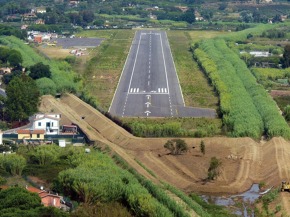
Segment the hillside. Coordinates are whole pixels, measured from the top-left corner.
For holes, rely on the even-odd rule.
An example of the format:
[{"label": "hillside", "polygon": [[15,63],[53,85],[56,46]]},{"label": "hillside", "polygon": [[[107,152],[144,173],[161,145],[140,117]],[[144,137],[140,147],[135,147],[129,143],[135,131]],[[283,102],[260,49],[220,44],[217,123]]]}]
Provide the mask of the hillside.
[{"label": "hillside", "polygon": [[[105,117],[93,108],[73,95],[68,94],[57,100],[50,96],[44,96],[41,105],[41,112],[47,112],[53,110],[61,113],[65,117],[64,122],[74,123],[78,124],[91,140],[94,140],[96,144],[102,143],[107,145],[122,157],[134,168],[140,173],[146,177],[154,181],[156,179],[143,169],[134,159],[138,160],[157,175],[157,178],[165,181],[188,192],[221,193],[234,193],[246,191],[253,183],[265,182],[267,186],[279,186],[282,180],[290,180],[290,174],[288,170],[290,163],[288,160],[290,156],[290,152],[287,148],[290,143],[281,138],[274,138],[269,141],[262,141],[258,142],[248,138],[232,138],[216,137],[203,139],[206,147],[206,153],[203,157],[198,149],[201,139],[184,138],[191,147],[191,151],[181,156],[169,156],[163,146],[169,138],[138,138],[133,136],[121,128]],[[213,155],[222,160],[222,173],[216,182],[204,182],[209,164],[209,160]]]}]

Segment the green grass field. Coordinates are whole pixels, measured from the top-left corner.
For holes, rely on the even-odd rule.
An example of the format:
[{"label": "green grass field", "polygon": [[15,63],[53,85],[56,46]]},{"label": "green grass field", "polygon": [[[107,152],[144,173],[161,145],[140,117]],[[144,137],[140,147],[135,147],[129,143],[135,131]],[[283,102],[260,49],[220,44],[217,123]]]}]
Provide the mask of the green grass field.
[{"label": "green grass field", "polygon": [[105,38],[106,40],[102,42],[101,46],[98,47],[92,50],[90,54],[92,58],[88,61],[83,73],[84,77],[84,88],[89,95],[95,97],[99,106],[105,110],[108,110],[116,88],[120,76],[134,35],[134,31],[130,30],[101,30],[97,31],[85,31],[79,34],[79,36],[86,37],[96,37]]}]

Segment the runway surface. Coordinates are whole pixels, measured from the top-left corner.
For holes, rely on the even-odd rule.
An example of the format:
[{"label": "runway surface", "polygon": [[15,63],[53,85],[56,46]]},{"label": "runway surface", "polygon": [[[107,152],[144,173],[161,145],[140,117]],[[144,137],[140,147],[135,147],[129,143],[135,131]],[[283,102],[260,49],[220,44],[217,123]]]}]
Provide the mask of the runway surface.
[{"label": "runway surface", "polygon": [[215,110],[211,109],[193,108],[185,107],[183,97],[172,56],[166,33],[165,31],[151,30],[143,30],[141,31],[137,31],[133,41],[121,76],[119,81],[118,86],[108,112],[115,116],[128,117],[215,117],[216,115]]}]

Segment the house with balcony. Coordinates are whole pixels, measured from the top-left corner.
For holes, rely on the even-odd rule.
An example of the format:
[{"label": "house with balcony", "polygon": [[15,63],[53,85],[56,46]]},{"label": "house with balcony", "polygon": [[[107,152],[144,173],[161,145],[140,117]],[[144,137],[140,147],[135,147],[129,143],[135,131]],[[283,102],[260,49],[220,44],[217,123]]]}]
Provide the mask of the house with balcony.
[{"label": "house with balcony", "polygon": [[59,122],[61,118],[61,115],[59,114],[37,114],[33,116],[32,125],[31,129],[34,130],[43,130],[45,131],[45,135],[57,135],[61,132],[59,132],[60,127]]}]

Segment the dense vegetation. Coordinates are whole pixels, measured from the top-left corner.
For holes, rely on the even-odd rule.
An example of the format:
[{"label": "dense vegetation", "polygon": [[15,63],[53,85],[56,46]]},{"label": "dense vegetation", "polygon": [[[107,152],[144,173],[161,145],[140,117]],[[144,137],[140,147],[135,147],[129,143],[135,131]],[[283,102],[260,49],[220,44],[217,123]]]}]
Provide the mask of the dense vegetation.
[{"label": "dense vegetation", "polygon": [[[118,204],[119,208],[112,208],[113,213],[119,209],[120,213],[123,207],[127,207],[131,214],[135,216],[189,216],[186,210],[165,192],[164,188],[157,185],[146,179],[129,166],[124,160],[117,155],[113,156],[114,161],[105,153],[91,149],[91,153],[85,153],[84,147],[71,147],[63,148],[53,145],[41,146],[29,149],[23,146],[19,148],[18,153],[26,158],[28,168],[25,169],[25,175],[32,174],[45,180],[49,179],[50,183],[54,178],[54,191],[61,193],[83,204],[76,211],[76,213],[82,213],[84,208],[89,205],[93,207],[105,206],[105,204]],[[177,191],[177,196],[182,195],[182,200],[185,200],[187,204],[201,216],[209,216],[209,214],[201,207],[180,191],[173,189],[172,192]],[[53,172],[57,164],[62,167],[62,171]],[[40,168],[46,168],[45,176],[41,171]],[[118,167],[115,162],[119,165]]]},{"label": "dense vegetation", "polygon": [[[159,1],[147,0],[121,1],[114,0],[108,1],[93,0],[72,2],[73,1],[59,1],[53,2],[44,0],[40,1],[30,0],[22,0],[17,4],[7,0],[2,0],[0,3],[0,19],[5,22],[14,23],[25,23],[30,25],[28,29],[47,31],[62,33],[72,32],[77,28],[81,27],[96,28],[112,28],[117,25],[120,28],[130,28],[137,25],[156,26],[161,26],[168,25],[177,28],[193,28],[191,27],[201,28],[205,25],[209,28],[215,29],[219,26],[212,25],[213,21],[216,24],[221,21],[230,23],[226,28],[231,29],[240,28],[240,23],[266,23],[270,20],[273,22],[282,22],[281,15],[289,14],[289,4],[279,5],[280,1],[286,3],[286,0],[274,1],[275,5],[271,4],[265,4],[257,0],[257,4],[249,4],[249,1],[240,1],[236,4],[229,4],[233,1],[183,0],[178,0],[174,1],[166,0]],[[46,25],[35,25],[36,19],[42,19]],[[36,11],[35,16],[22,18],[25,14]],[[41,7],[45,9],[46,13],[37,13],[37,7]],[[188,10],[185,10],[179,7],[187,7]],[[197,14],[199,21],[195,20]]]},{"label": "dense vegetation", "polygon": [[[229,48],[223,39],[215,39],[201,42],[198,47],[194,52],[196,58],[201,66],[211,79],[213,84],[216,88],[220,96],[220,106],[224,124],[232,136],[251,136],[257,138],[264,132],[270,137],[277,136],[283,136],[288,139],[290,135],[290,130],[287,124],[283,118],[278,112],[276,104],[268,95],[262,86],[258,85],[254,77],[249,70],[246,65],[239,57],[239,55]],[[243,35],[249,34],[249,30],[248,30],[237,37],[241,39]],[[232,40],[237,39],[232,36],[228,37],[224,37]],[[254,31],[258,33],[259,28]]]},{"label": "dense vegetation", "polygon": [[[103,154],[95,152],[88,155],[72,155],[69,159],[75,168],[66,170],[59,174],[59,187],[63,189],[66,194],[73,195],[86,203],[93,203],[97,201],[104,202],[120,201],[128,205],[133,212],[138,216],[175,216],[170,210],[155,199],[130,173],[117,167],[109,157]],[[182,212],[182,208],[178,211]]]}]

